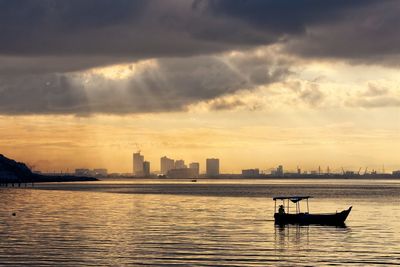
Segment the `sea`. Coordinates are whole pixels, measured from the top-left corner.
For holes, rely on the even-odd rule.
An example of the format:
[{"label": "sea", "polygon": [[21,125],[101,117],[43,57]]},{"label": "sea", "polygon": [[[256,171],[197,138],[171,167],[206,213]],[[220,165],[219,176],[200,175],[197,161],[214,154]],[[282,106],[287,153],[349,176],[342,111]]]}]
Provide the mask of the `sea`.
[{"label": "sea", "polygon": [[[51,183],[18,188],[0,188],[0,266],[252,266],[400,266],[400,180],[354,180],[350,179],[334,180],[301,179],[250,180],[199,180],[195,182],[189,179],[173,180],[128,180],[109,179],[96,182]],[[340,227],[315,225],[305,226],[276,226],[273,221],[274,205],[272,196],[309,195],[313,197],[309,202],[310,213],[339,211],[353,207],[345,225]],[[305,202],[300,208],[306,209]]]}]

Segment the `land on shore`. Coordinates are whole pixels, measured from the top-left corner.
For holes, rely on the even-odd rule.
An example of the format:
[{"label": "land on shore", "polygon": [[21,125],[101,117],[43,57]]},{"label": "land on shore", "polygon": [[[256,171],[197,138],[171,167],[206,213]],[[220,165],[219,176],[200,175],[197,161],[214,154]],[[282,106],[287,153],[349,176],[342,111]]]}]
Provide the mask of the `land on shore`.
[{"label": "land on shore", "polygon": [[70,175],[64,175],[52,176],[34,173],[23,163],[10,159],[1,154],[0,155],[0,184],[19,183],[17,184],[24,183],[53,182],[61,182],[84,181],[97,181],[98,179],[91,177],[86,177]]}]

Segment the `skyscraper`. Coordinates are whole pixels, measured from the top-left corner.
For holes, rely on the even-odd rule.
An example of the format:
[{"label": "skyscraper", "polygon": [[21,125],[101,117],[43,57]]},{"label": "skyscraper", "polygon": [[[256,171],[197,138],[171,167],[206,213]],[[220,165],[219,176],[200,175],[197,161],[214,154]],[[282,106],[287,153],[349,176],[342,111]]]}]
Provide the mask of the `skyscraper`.
[{"label": "skyscraper", "polygon": [[161,168],[160,170],[162,174],[166,175],[168,172],[170,170],[175,168],[175,163],[173,159],[170,159],[165,156],[160,159],[160,164]]},{"label": "skyscraper", "polygon": [[143,164],[143,176],[147,177],[150,176],[150,162],[146,161],[144,161]]},{"label": "skyscraper", "polygon": [[209,158],[211,159],[206,159],[206,173],[208,177],[217,176],[219,175],[219,159],[215,158]]},{"label": "skyscraper", "polygon": [[144,156],[140,155],[140,152],[136,152],[138,153],[133,153],[133,174],[136,176],[143,176],[143,168]]}]

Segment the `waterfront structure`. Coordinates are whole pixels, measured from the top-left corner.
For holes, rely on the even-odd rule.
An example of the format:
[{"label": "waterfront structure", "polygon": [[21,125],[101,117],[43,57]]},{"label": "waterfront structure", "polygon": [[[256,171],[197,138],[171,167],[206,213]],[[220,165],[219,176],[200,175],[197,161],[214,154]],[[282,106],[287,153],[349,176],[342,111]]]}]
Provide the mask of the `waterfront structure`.
[{"label": "waterfront structure", "polygon": [[258,168],[256,169],[248,169],[242,170],[242,176],[246,178],[260,177],[258,176],[260,176],[260,172]]},{"label": "waterfront structure", "polygon": [[[80,176],[95,177],[93,176],[102,177],[106,177],[108,173],[108,170],[103,168],[99,168],[91,170],[92,169],[82,168],[78,168],[77,170],[76,168],[74,173],[76,176]],[[53,175],[59,175],[54,173]]]},{"label": "waterfront structure", "polygon": [[108,170],[103,168],[97,168],[99,169],[94,169],[93,171],[95,176],[97,176],[106,177],[108,174]]},{"label": "waterfront structure", "polygon": [[183,169],[188,167],[185,165],[184,160],[176,160],[175,163],[175,169]]},{"label": "waterfront structure", "polygon": [[80,169],[75,169],[75,175],[78,176],[91,176],[91,171],[89,169],[83,168],[78,168]]},{"label": "waterfront structure", "polygon": [[133,174],[138,177],[143,176],[143,168],[144,156],[140,154],[140,151],[136,153],[133,153]]},{"label": "waterfront structure", "polygon": [[199,163],[197,162],[193,162],[189,164],[189,168],[193,170],[194,170],[195,176],[195,178],[199,177]]},{"label": "waterfront structure", "polygon": [[145,177],[149,177],[150,175],[150,162],[148,161],[144,161],[143,164],[143,176]]},{"label": "waterfront structure", "polygon": [[208,158],[210,159],[206,159],[206,173],[208,177],[218,176],[219,174],[219,159],[215,158]]},{"label": "waterfront structure", "polygon": [[165,156],[160,159],[160,164],[161,168],[160,170],[161,174],[165,175],[169,172],[168,171],[175,168],[175,164],[174,160],[169,158]]},{"label": "waterfront structure", "polygon": [[186,178],[197,178],[196,174],[195,169],[187,168],[180,168],[178,169],[172,169],[167,172],[166,176],[169,178],[175,179]]}]

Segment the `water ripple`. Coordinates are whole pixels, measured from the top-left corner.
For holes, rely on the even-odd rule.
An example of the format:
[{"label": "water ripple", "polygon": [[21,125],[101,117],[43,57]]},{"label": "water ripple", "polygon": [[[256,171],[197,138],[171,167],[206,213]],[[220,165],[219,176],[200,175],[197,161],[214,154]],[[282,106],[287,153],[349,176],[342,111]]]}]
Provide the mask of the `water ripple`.
[{"label": "water ripple", "polygon": [[[181,184],[177,187],[170,183],[158,184],[145,183],[140,185],[113,182],[110,187],[105,183],[96,184],[92,187],[87,184],[58,185],[42,185],[45,190],[27,189],[0,189],[1,198],[0,221],[0,265],[9,266],[168,266],[359,266],[399,265],[400,261],[400,207],[399,202],[400,188],[397,183],[388,182],[384,185],[352,183],[344,184],[311,184],[307,182],[274,184],[249,184],[237,183],[232,185],[225,183],[194,185]],[[341,210],[353,204],[354,208],[345,227],[307,226],[296,226],[276,227],[272,222],[273,204],[271,196],[285,191],[295,193],[303,190],[321,197],[312,200],[312,212]],[[173,193],[180,190],[184,192]]]}]

